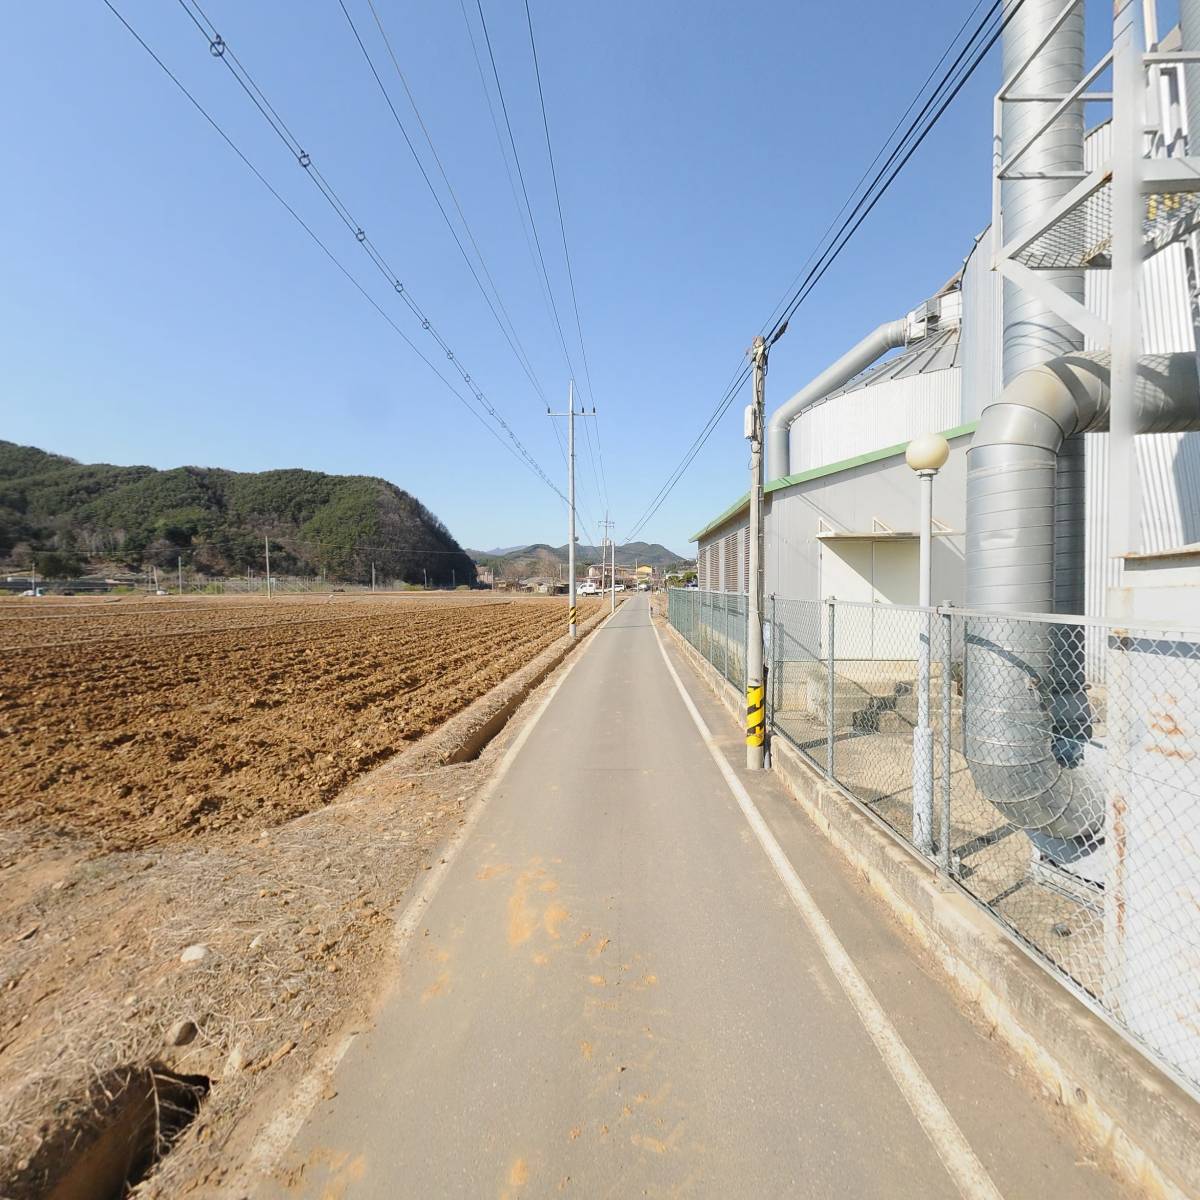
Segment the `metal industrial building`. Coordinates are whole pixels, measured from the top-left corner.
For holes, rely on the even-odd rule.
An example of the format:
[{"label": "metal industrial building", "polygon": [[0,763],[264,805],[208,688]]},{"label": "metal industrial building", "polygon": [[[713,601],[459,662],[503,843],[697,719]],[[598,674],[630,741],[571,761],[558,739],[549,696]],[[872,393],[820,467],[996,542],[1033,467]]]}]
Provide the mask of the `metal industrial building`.
[{"label": "metal industrial building", "polygon": [[[1200,409],[1196,326],[1200,314],[1200,0],[1179,0],[1179,27],[1160,37],[1156,0],[1026,0],[1008,7],[993,130],[992,218],[955,271],[958,247],[946,247],[948,284],[872,329],[848,330],[842,355],[768,415],[760,609],[751,600],[749,497],[743,497],[697,532],[699,590],[672,598],[672,620],[724,676],[765,708],[768,728],[972,894],[1082,998],[1142,1045],[1200,1097]],[[906,443],[929,431],[948,439],[949,459],[920,469],[934,483],[930,600],[920,606],[921,487],[905,459]],[[1089,61],[1084,17],[1112,29],[1111,47]],[[750,611],[762,612],[763,631],[751,630]]]},{"label": "metal industrial building", "polygon": [[[801,599],[836,598],[916,604],[918,491],[903,456],[907,440],[924,431],[941,431],[951,443],[951,457],[937,478],[932,592],[936,601],[962,605],[965,598],[966,455],[981,412],[1002,393],[1002,279],[992,268],[993,242],[990,226],[980,234],[960,270],[940,293],[905,316],[905,344],[892,356],[864,370],[805,409],[790,427],[789,463],[784,471],[768,457],[764,560],[766,592]],[[1143,497],[1141,551],[1151,555],[1200,542],[1200,432],[1145,434],[1136,439]],[[1142,340],[1147,355],[1194,350],[1184,246],[1178,241],[1147,261],[1142,271]],[[1119,567],[1106,556],[1107,433],[1083,434],[1086,462],[1085,547],[1085,612],[1105,616],[1109,589],[1120,582]],[[700,588],[745,592],[748,587],[748,497],[743,497],[695,533]],[[1107,309],[1110,271],[1095,267],[1084,271],[1085,303],[1103,314]],[[1084,146],[1089,170],[1111,154],[1110,121],[1090,131]]]}]

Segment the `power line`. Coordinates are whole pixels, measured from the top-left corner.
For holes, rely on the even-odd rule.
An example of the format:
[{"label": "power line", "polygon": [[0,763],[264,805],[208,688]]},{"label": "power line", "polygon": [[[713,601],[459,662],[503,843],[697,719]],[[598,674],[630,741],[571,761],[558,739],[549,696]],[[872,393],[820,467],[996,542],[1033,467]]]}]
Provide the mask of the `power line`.
[{"label": "power line", "polygon": [[272,196],[298,224],[310,239],[396,334],[501,445],[520,462],[544,479],[535,463],[519,455],[516,449],[502,438],[497,431],[405,333],[303,218],[266,178],[207,110],[109,0],[102,0],[109,10],[196,110]]},{"label": "power line", "polygon": [[591,380],[585,341],[583,335],[563,212],[555,162],[548,125],[548,121],[529,1],[525,0],[526,17],[544,132],[564,256],[578,337],[589,395],[594,403],[594,391]]},{"label": "power line", "polygon": [[[548,124],[548,120],[529,0],[525,0],[525,9],[546,145],[552,180],[564,257],[588,392],[594,407],[595,393],[590,374],[590,367],[583,333],[567,236],[555,161]],[[597,453],[600,459],[600,471],[604,481],[604,498],[607,506],[608,496],[606,476],[597,432]],[[590,435],[588,440],[589,456],[591,452]]]},{"label": "power line", "polygon": [[486,263],[423,120],[383,25],[372,0],[367,1],[392,62],[459,217],[495,297],[495,303],[485,287],[442,202],[361,36],[344,0],[339,0],[339,4],[372,75],[437,207],[440,214],[490,311],[520,366],[541,399],[545,402],[545,394]]},{"label": "power line", "polygon": [[519,154],[517,150],[507,106],[481,1],[475,0],[505,124],[536,249],[538,262],[544,279],[559,340],[570,375],[574,378],[575,372],[566,343],[546,264],[529,197]]},{"label": "power line", "polygon": [[[564,466],[568,468],[567,449],[563,441],[555,416],[547,411]],[[577,482],[576,489],[576,499],[575,510],[577,521],[589,522],[590,517],[585,521],[585,511],[579,496],[580,489]],[[586,431],[586,421],[584,425]]]},{"label": "power line", "polygon": [[697,437],[693,441],[683,458],[659,490],[642,516],[623,540],[627,542],[632,541],[656,513],[679,481],[728,410],[739,391],[750,375],[750,365],[745,365],[733,379]]},{"label": "power line", "polygon": [[[999,23],[981,40],[1004,0],[994,0],[899,141],[810,270],[779,316],[779,304],[773,312],[771,332],[766,336],[769,344],[781,337],[790,319],[836,259],[982,61],[1025,0],[1013,0]],[[628,541],[654,516],[718,424],[751,370],[744,363],[702,430],[629,535]],[[905,112],[910,112],[928,85],[929,80],[960,38],[965,24],[958,31]],[[874,166],[892,140],[902,117],[872,162]],[[851,201],[861,186],[861,179],[851,194]],[[936,103],[944,96],[940,106],[928,116]],[[828,238],[828,228],[817,247]],[[977,2],[971,16],[981,7]],[[850,205],[849,199],[838,215]]]},{"label": "power line", "polygon": [[[1005,0],[995,0],[935,89],[881,167],[850,215],[846,218],[834,239],[791,299],[768,337],[768,341],[774,341],[803,301],[839,255],[846,244],[883,196],[980,64],[1025,1],[1013,0],[1003,18],[977,50],[971,50]],[[922,127],[921,123],[944,91],[952,83],[950,91]],[[975,57],[962,71],[958,70],[971,52]]]},{"label": "power line", "polygon": [[[561,492],[525,447],[499,411],[488,399],[425,312],[421,309],[399,277],[349,210],[338,194],[323,176],[310,155],[281,117],[207,16],[197,0],[177,0],[208,43],[211,54],[225,66],[349,231],[391,287],[440,347],[476,400],[509,438],[520,455],[551,490],[561,496]],[[108,0],[103,0],[115,15],[121,16]],[[132,28],[121,18],[123,24],[133,32]]]},{"label": "power line", "polygon": [[540,272],[533,242],[531,238],[525,214],[522,208],[511,166],[506,152],[490,90],[487,83],[475,35],[467,11],[465,0],[459,0],[459,4],[496,141],[523,237],[547,315],[553,322],[554,316],[545,281]]},{"label": "power line", "polygon": [[786,303],[788,296],[806,271],[842,215],[850,205],[858,191],[891,143],[904,121],[912,111],[937,71],[955,46],[970,22],[986,0],[976,0],[975,4],[918,89],[905,110],[897,120],[873,159],[864,170],[846,198],[842,206],[830,221],[806,261],[787,286],[783,295],[761,327],[766,327],[776,322],[780,310]]}]

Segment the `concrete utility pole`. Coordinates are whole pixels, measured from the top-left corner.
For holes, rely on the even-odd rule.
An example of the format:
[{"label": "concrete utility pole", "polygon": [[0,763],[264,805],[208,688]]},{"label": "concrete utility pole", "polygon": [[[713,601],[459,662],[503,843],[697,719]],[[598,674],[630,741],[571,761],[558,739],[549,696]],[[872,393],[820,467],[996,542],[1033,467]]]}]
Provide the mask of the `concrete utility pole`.
[{"label": "concrete utility pole", "polygon": [[575,554],[575,469],[573,381],[569,381],[568,430],[568,594],[569,601],[568,626],[569,636],[574,640],[577,636],[576,569]]},{"label": "concrete utility pole", "polygon": [[178,581],[178,593],[181,597],[183,593],[182,560],[181,555],[177,559]]},{"label": "concrete utility pole", "polygon": [[265,535],[264,540],[264,544],[266,568],[266,582],[267,598],[271,600],[272,596],[271,573],[270,569],[269,540]]},{"label": "concrete utility pole", "polygon": [[[601,574],[602,590],[605,570],[609,569],[610,611],[615,611],[615,541],[609,537],[610,530],[615,526],[615,522],[609,519],[606,511],[606,519],[598,523],[603,530],[601,544],[602,553]],[[609,549],[611,545],[611,566],[609,560]]]},{"label": "concrete utility pole", "polygon": [[576,533],[576,510],[574,424],[576,416],[582,417],[595,416],[594,405],[590,413],[583,410],[577,413],[574,409],[573,380],[569,380],[569,407],[566,413],[554,413],[547,409],[550,419],[566,416],[568,424],[567,436],[568,494],[568,624],[569,636],[574,639],[577,635]]},{"label": "concrete utility pole", "polygon": [[753,369],[753,400],[746,413],[745,432],[751,444],[751,483],[750,488],[746,684],[746,766],[750,769],[763,769],[765,755],[765,683],[764,674],[762,537],[764,498],[763,459],[763,434],[765,422],[765,378],[767,367],[767,344],[762,336],[756,338],[750,350]]}]

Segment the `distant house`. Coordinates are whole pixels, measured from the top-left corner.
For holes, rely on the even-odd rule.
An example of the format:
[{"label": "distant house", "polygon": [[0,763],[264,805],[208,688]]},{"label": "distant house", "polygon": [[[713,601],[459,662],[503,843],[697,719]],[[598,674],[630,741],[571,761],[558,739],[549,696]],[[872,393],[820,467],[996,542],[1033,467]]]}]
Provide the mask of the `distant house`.
[{"label": "distant house", "polygon": [[567,585],[556,578],[542,575],[530,577],[520,581],[520,587],[522,591],[540,594],[553,594],[567,591]]}]

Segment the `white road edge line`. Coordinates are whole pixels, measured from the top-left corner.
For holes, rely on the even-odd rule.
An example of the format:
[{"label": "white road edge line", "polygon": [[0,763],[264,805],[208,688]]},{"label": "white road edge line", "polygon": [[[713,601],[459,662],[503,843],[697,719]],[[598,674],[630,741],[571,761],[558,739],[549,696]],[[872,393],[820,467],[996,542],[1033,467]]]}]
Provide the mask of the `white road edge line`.
[{"label": "white road edge line", "polygon": [[[587,637],[584,644],[567,662],[563,670],[503,755],[494,775],[477,795],[465,821],[456,831],[441,858],[406,906],[396,923],[392,938],[400,948],[413,937],[427,908],[434,898],[494,793],[503,781],[516,758],[559,690],[591,644],[591,637],[607,625],[616,612],[609,614]],[[327,1084],[358,1034],[350,1033],[337,1041],[300,1080],[280,1109],[256,1137],[247,1155],[243,1169],[235,1175],[232,1186],[242,1193],[260,1183],[275,1167],[296,1137],[324,1091]]]},{"label": "white road edge line", "polygon": [[687,691],[667,652],[657,628],[653,628],[661,655],[688,712],[747,821],[900,1090],[962,1196],[971,1200],[1002,1200],[1001,1194],[970,1146],[950,1112],[918,1064],[802,881],[747,791],[728,762]]}]

